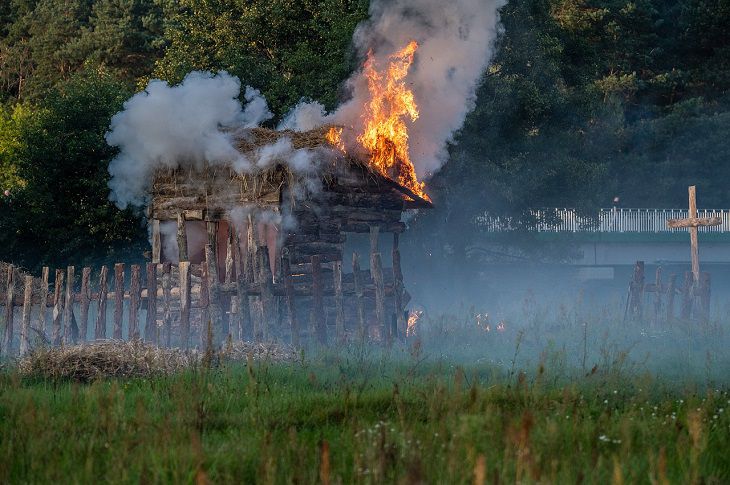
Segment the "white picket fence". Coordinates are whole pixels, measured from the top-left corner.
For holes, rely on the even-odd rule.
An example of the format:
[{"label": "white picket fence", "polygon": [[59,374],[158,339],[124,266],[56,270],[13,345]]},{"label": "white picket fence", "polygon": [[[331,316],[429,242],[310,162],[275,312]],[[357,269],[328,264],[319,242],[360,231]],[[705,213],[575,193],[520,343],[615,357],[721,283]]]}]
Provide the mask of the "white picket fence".
[{"label": "white picket fence", "polygon": [[[541,232],[595,232],[618,233],[660,233],[683,232],[687,229],[671,229],[667,227],[667,219],[688,218],[688,209],[646,209],[616,208],[600,209],[596,217],[586,217],[578,214],[575,209],[563,208],[530,210],[530,216],[534,219],[535,223],[529,226],[530,230]],[[505,232],[516,229],[515,219],[509,217],[500,217],[487,213],[476,218],[476,225],[488,232]],[[722,225],[702,228],[702,232],[730,233],[730,209],[710,209],[706,210],[698,210],[698,217],[721,217]]]}]

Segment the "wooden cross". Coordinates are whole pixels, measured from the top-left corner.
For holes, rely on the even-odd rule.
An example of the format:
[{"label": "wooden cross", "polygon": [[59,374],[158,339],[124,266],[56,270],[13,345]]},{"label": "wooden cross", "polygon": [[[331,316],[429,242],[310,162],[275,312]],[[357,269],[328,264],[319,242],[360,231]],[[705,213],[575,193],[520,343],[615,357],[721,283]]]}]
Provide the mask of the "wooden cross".
[{"label": "wooden cross", "polygon": [[689,213],[687,218],[679,219],[667,219],[667,226],[670,228],[689,228],[691,244],[691,256],[693,280],[694,285],[698,285],[700,277],[698,242],[698,227],[702,227],[717,226],[722,224],[722,219],[717,216],[706,218],[697,218],[696,193],[696,187],[691,185],[688,189],[689,197]]}]

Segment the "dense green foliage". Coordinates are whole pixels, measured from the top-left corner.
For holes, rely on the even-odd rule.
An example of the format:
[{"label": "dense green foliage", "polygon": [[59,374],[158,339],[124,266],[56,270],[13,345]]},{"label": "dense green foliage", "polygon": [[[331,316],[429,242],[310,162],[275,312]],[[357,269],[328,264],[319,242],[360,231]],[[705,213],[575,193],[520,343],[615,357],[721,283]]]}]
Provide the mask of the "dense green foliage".
[{"label": "dense green foliage", "polygon": [[[478,92],[475,109],[450,151],[452,160],[433,179],[429,188],[439,208],[420,220],[436,241],[447,242],[468,233],[474,216],[486,210],[519,214],[531,206],[567,206],[585,209],[608,205],[616,194],[625,206],[684,206],[687,184],[698,183],[701,207],[727,207],[723,181],[728,177],[730,54],[730,4],[725,0],[692,3],[673,0],[511,0],[501,11],[503,31],[496,45],[495,59]],[[341,84],[356,64],[349,45],[354,28],[368,13],[364,0],[251,1],[223,0],[13,0],[0,4],[0,122],[0,182],[15,195],[0,213],[0,234],[5,251],[3,258],[33,267],[43,259],[61,264],[81,250],[88,258],[104,258],[129,242],[144,243],[144,231],[106,203],[106,165],[112,155],[100,135],[122,99],[154,76],[176,83],[191,69],[227,70],[263,92],[278,117],[304,97],[319,100],[331,109],[344,95]],[[94,200],[95,211],[80,213],[66,200]],[[84,172],[78,181],[61,183],[58,176]],[[90,102],[90,112],[69,116],[77,105]],[[50,160],[77,167],[48,169]],[[65,185],[66,199],[47,188]],[[79,78],[97,86],[84,92]]]},{"label": "dense green foliage", "polygon": [[200,371],[171,377],[88,384],[25,382],[9,374],[0,378],[0,478],[3,482],[214,483],[406,483],[474,483],[475,474],[485,473],[488,483],[723,483],[730,479],[729,449],[730,395],[725,391],[670,390],[652,379],[592,375],[564,385],[553,384],[550,368],[531,377],[497,378],[487,366],[455,367],[444,364],[361,359],[340,355],[302,365],[256,365],[250,368],[233,367],[211,372]]}]

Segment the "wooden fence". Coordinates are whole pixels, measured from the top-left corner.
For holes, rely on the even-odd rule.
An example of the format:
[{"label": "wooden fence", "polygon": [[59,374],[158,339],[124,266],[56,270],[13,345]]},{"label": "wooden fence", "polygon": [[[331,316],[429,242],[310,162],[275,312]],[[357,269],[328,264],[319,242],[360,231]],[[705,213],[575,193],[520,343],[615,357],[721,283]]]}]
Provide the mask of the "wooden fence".
[{"label": "wooden fence", "polygon": [[[40,278],[22,274],[12,266],[8,266],[0,292],[0,306],[2,310],[2,351],[3,355],[23,354],[36,345],[66,345],[98,339],[140,339],[161,346],[179,346],[183,348],[219,344],[226,339],[284,340],[300,346],[302,339],[327,345],[332,326],[337,342],[374,335],[387,344],[397,337],[407,294],[403,289],[400,261],[396,238],[392,269],[383,270],[380,253],[371,253],[371,270],[361,270],[358,255],[353,253],[353,273],[343,274],[341,261],[323,263],[317,254],[306,264],[291,265],[286,254],[281,259],[276,276],[271,273],[266,246],[256,251],[259,263],[245,268],[238,264],[226,264],[225,274],[219,276],[214,252],[210,243],[206,247],[206,259],[202,264],[180,263],[115,264],[112,268],[103,265],[97,272],[85,266],[79,275],[74,266],[56,270],[52,281],[50,268],[44,267]],[[299,325],[308,316],[309,326]],[[251,272],[259,272],[254,279]]]}]

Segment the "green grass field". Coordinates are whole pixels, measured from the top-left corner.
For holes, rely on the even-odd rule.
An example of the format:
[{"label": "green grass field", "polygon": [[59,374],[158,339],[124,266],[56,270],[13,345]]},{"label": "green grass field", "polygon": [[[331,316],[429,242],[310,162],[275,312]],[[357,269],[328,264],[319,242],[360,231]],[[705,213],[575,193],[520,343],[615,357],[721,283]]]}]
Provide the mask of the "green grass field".
[{"label": "green grass field", "polygon": [[260,362],[248,367],[241,364],[148,379],[101,381],[89,384],[22,379],[10,368],[0,377],[0,483],[98,483],[102,482],[187,483],[730,483],[730,402],[724,332],[718,326],[697,330],[689,341],[686,326],[668,330],[656,337],[617,327],[614,335],[566,320],[538,323],[525,321],[522,330],[484,333],[457,324],[446,329],[437,321],[429,321],[421,339],[388,352],[355,346],[304,357],[303,362],[290,364]]}]

